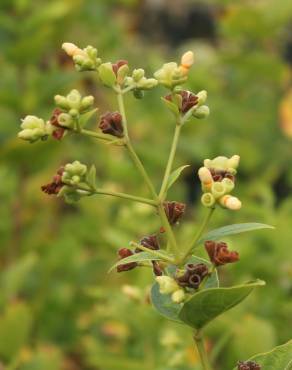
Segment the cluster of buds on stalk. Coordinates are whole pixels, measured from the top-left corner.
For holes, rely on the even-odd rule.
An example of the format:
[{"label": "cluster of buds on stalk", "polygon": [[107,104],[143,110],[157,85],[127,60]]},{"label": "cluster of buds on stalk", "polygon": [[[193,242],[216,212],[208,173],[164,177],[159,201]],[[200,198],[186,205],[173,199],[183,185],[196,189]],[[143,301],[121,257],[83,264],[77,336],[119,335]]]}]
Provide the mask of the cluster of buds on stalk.
[{"label": "cluster of buds on stalk", "polygon": [[261,370],[261,366],[255,362],[253,361],[246,361],[248,362],[239,361],[237,365],[237,369],[240,370]]},{"label": "cluster of buds on stalk", "polygon": [[164,275],[162,276],[158,276],[156,277],[156,281],[159,285],[159,290],[161,294],[167,295],[171,295],[171,300],[175,303],[182,303],[187,297],[187,296],[184,289],[179,285],[175,279],[169,276]]},{"label": "cluster of buds on stalk", "polygon": [[86,48],[82,49],[72,43],[66,42],[62,44],[62,49],[66,52],[68,56],[72,57],[73,60],[77,71],[94,71],[98,68],[101,63],[101,59],[97,57],[98,53],[97,49],[91,46],[87,46]]},{"label": "cluster of buds on stalk", "polygon": [[56,195],[59,197],[63,196],[66,202],[70,203],[78,201],[82,197],[91,195],[94,193],[95,185],[95,167],[93,166],[88,170],[86,165],[83,164],[78,161],[74,161],[73,163],[69,163],[59,169],[56,174],[52,179],[51,183],[41,186],[42,191],[50,195]]},{"label": "cluster of buds on stalk", "polygon": [[204,160],[204,166],[199,169],[198,173],[201,183],[203,194],[201,200],[203,205],[207,207],[214,207],[216,203],[225,208],[232,210],[239,210],[241,207],[241,201],[237,198],[229,194],[233,191],[235,184],[235,177],[240,158],[237,154],[229,158],[219,156],[212,160],[208,159]]}]

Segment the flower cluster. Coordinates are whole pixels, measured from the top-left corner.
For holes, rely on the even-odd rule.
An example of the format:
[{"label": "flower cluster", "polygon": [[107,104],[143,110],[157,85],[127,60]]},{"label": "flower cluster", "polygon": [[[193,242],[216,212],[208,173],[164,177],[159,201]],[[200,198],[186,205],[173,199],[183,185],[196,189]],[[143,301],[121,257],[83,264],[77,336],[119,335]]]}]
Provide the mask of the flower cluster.
[{"label": "flower cluster", "polygon": [[108,113],[103,114],[100,118],[99,128],[103,133],[112,135],[120,138],[124,136],[124,131],[122,121],[122,117],[120,113],[118,112],[106,112]]},{"label": "flower cluster", "polygon": [[166,215],[170,225],[176,225],[185,212],[186,206],[184,203],[182,203],[174,201],[168,201],[163,204]]},{"label": "flower cluster", "polygon": [[161,294],[167,295],[171,294],[171,300],[175,303],[181,303],[186,299],[186,295],[184,289],[179,286],[175,279],[169,276],[163,275],[165,276],[160,276],[156,277],[156,281],[159,285],[159,290]]},{"label": "flower cluster", "polygon": [[228,248],[227,244],[224,242],[206,241],[204,245],[207,252],[209,256],[210,260],[214,265],[215,266],[221,266],[230,263],[237,262],[239,259],[239,254],[235,251],[229,251]]},{"label": "flower cluster", "polygon": [[82,164],[78,161],[74,161],[73,163],[69,163],[59,169],[56,174],[53,178],[51,183],[42,186],[41,188],[44,193],[51,195],[64,196],[66,202],[71,203],[79,200],[82,196],[86,196],[91,195],[93,191],[91,182],[88,179],[88,171],[86,165]]},{"label": "flower cluster", "polygon": [[241,201],[237,198],[231,195],[230,194],[234,188],[235,184],[235,180],[236,170],[239,164],[240,156],[235,155],[230,158],[228,158],[221,156],[212,160],[206,159],[204,162],[204,167],[199,168],[198,174],[201,182],[203,193],[201,200],[203,205],[207,207],[214,207],[215,203],[217,203],[223,207],[233,210],[237,210],[241,208]]},{"label": "flower cluster", "polygon": [[237,369],[240,370],[261,370],[261,366],[255,362],[253,361],[249,361],[245,362],[242,361],[238,362]]},{"label": "flower cluster", "polygon": [[91,46],[87,46],[86,48],[82,49],[79,48],[79,47],[72,43],[65,42],[62,46],[62,49],[73,59],[75,66],[78,71],[92,71],[96,70],[101,63],[101,59],[97,57],[98,52],[97,49]]},{"label": "flower cluster", "polygon": [[22,120],[21,127],[22,130],[18,133],[18,137],[23,140],[28,141],[31,143],[35,142],[40,139],[42,140],[46,140],[48,136],[52,134],[52,128],[48,121],[46,124],[43,119],[37,117],[32,115],[28,115]]}]

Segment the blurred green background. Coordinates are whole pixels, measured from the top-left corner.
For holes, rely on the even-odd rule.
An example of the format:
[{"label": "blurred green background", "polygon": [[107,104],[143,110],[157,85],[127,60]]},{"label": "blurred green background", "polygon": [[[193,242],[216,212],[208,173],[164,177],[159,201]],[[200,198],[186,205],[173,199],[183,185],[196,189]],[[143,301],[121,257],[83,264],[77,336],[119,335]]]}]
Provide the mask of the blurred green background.
[{"label": "blurred green background", "polygon": [[[7,370],[200,370],[197,356],[193,349],[190,332],[159,317],[150,304],[147,295],[152,278],[150,272],[138,269],[124,274],[106,273],[116,257],[117,249],[156,230],[159,225],[158,217],[147,207],[101,196],[69,206],[40,192],[40,186],[48,182],[59,165],[75,159],[96,164],[99,180],[103,187],[144,195],[148,193],[127,156],[121,149],[107,146],[87,138],[71,137],[59,142],[53,141],[31,145],[16,139],[21,119],[27,114],[35,114],[48,119],[53,109],[53,95],[66,93],[73,88],[95,96],[100,112],[117,108],[111,93],[99,85],[92,73],[77,73],[61,48],[62,42],[69,41],[83,47],[90,44],[98,48],[103,60],[128,59],[131,67],[144,67],[149,75],[167,61],[178,60],[182,52],[191,49],[197,58],[187,86],[191,91],[208,90],[211,115],[207,120],[189,122],[183,133],[175,166],[190,164],[190,169],[172,189],[168,198],[188,203],[188,211],[179,230],[184,237],[193,232],[204,213],[199,201],[200,187],[195,173],[204,159],[216,156],[239,154],[242,160],[237,183],[237,193],[243,202],[243,209],[237,213],[218,211],[209,227],[218,227],[228,223],[254,221],[276,225],[276,231],[260,231],[227,239],[240,254],[240,262],[223,270],[220,275],[225,286],[257,278],[266,280],[267,286],[255,292],[244,304],[221,317],[207,329],[208,349],[217,370],[231,369],[237,362],[291,339],[292,287],[292,166],[292,78],[292,2],[288,0],[233,1],[229,0],[182,1],[174,0],[0,0],[0,42],[1,48],[0,111],[1,115],[0,136],[0,264],[0,363]],[[157,187],[161,179],[175,123],[159,99],[166,92],[159,87],[139,101],[130,96],[126,100],[132,136],[138,150]]]}]

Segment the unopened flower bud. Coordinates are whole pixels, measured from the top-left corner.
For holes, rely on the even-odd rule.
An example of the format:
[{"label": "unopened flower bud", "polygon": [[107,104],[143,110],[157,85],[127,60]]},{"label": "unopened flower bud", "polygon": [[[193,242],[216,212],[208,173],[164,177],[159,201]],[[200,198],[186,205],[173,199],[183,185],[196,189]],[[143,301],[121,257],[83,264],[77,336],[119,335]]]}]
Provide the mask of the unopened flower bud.
[{"label": "unopened flower bud", "polygon": [[223,181],[222,179],[221,184],[223,184],[225,188],[226,192],[226,193],[230,193],[234,188],[235,184],[234,186],[234,181],[233,181],[229,178],[225,177],[227,178],[223,178]]},{"label": "unopened flower bud", "polygon": [[66,96],[67,100],[70,107],[70,108],[79,109],[80,107],[81,99],[81,95],[78,90],[74,89]]},{"label": "unopened flower bud", "polygon": [[223,197],[219,199],[219,201],[222,206],[231,210],[238,210],[240,209],[242,205],[241,201],[237,198],[233,196],[229,195],[224,195]]},{"label": "unopened flower bud", "polygon": [[[117,266],[117,272],[122,272],[131,270],[138,266],[139,265],[135,262],[130,262],[132,263],[128,263]],[[126,248],[122,248],[118,251],[119,259],[123,259],[133,255],[134,254],[130,249]]]},{"label": "unopened flower bud", "polygon": [[117,77],[113,69],[113,65],[109,62],[108,63],[104,63],[100,65],[98,69],[99,75],[101,81],[105,86],[112,87],[116,83]]},{"label": "unopened flower bud", "polygon": [[237,169],[238,166],[240,161],[240,156],[238,155],[233,155],[228,161],[228,167],[235,169]]},{"label": "unopened flower bud", "polygon": [[180,289],[176,290],[176,291],[172,293],[171,298],[171,299],[173,302],[178,304],[183,302],[184,301],[186,297],[185,293],[183,289]]},{"label": "unopened flower bud", "polygon": [[155,279],[159,285],[160,289],[159,290],[161,294],[170,294],[174,292],[179,289],[179,287],[175,280],[172,278],[168,276],[159,276]]},{"label": "unopened flower bud", "polygon": [[173,201],[174,202],[164,202],[164,209],[167,217],[170,224],[173,225],[177,224],[180,219],[183,215],[185,211],[186,207],[187,206],[183,203],[181,203]]},{"label": "unopened flower bud", "polygon": [[78,55],[84,55],[84,51],[78,47],[74,44],[72,43],[66,42],[62,44],[62,48],[67,54],[68,55],[72,57]]},{"label": "unopened flower bud", "polygon": [[213,194],[211,193],[204,193],[201,198],[201,201],[204,206],[209,208],[214,206],[215,202],[215,198]]},{"label": "unopened flower bud", "polygon": [[66,97],[59,95],[57,95],[54,97],[55,103],[59,108],[67,110],[70,109],[70,106]]},{"label": "unopened flower bud", "polygon": [[21,126],[22,130],[17,134],[19,138],[30,142],[34,142],[38,140],[38,139],[42,139],[46,137],[48,133],[46,129],[46,125],[43,119],[36,117],[37,116],[27,115],[22,121]]},{"label": "unopened flower bud", "polygon": [[207,98],[207,91],[205,90],[201,90],[203,91],[198,92],[196,95],[198,99],[198,105],[200,106],[204,104],[206,102]]},{"label": "unopened flower bud", "polygon": [[145,72],[144,70],[140,68],[141,69],[134,69],[132,73],[132,77],[135,82],[139,82],[141,78],[142,80],[143,76],[144,78]]},{"label": "unopened flower bud", "polygon": [[213,182],[213,179],[211,173],[207,167],[201,167],[198,172],[198,175],[203,187],[203,190],[210,190]]},{"label": "unopened flower bud", "polygon": [[210,113],[210,110],[208,106],[204,105],[203,105],[199,107],[193,112],[193,116],[199,119],[203,119],[208,117]]},{"label": "unopened flower bud", "polygon": [[226,189],[223,183],[221,182],[213,182],[211,188],[211,192],[213,195],[215,199],[217,199],[221,197],[225,194],[226,190]]},{"label": "unopened flower bud", "polygon": [[94,102],[94,97],[90,95],[85,97],[81,100],[81,104],[80,109],[81,111],[85,111],[92,107],[92,106]]},{"label": "unopened flower bud", "polygon": [[192,51],[188,51],[182,55],[181,60],[180,68],[182,69],[183,73],[183,74],[187,74],[189,71],[194,62],[194,55]]}]

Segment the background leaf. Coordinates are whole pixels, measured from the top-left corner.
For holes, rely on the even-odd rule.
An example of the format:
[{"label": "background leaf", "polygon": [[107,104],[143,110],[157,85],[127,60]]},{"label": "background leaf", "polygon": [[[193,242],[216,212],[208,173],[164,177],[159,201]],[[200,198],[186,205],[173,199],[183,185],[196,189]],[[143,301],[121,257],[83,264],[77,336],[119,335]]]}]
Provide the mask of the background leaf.
[{"label": "background leaf", "polygon": [[218,240],[225,237],[225,236],[237,234],[249,231],[257,230],[262,229],[274,229],[274,227],[266,224],[258,223],[239,223],[237,224],[233,224],[229,225],[216,229],[213,230],[204,235],[201,239],[200,238],[196,244],[197,245],[198,245],[206,241],[207,240]]},{"label": "background leaf", "polygon": [[190,166],[191,165],[184,165],[180,167],[175,170],[170,174],[167,186],[167,189],[169,189],[174,183],[178,178],[184,169]]},{"label": "background leaf", "polygon": [[215,288],[204,290],[196,294],[184,304],[179,314],[179,318],[188,325],[196,329],[200,329],[203,327],[215,318],[238,304],[250,294],[255,287],[265,285],[264,281],[258,280],[247,284],[226,288]]},{"label": "background leaf", "polygon": [[[292,370],[292,340],[285,344],[280,346],[275,347],[272,351],[266,353],[260,354],[253,356],[250,360],[254,361],[262,366],[263,370]],[[233,368],[235,370],[238,368]]]}]

